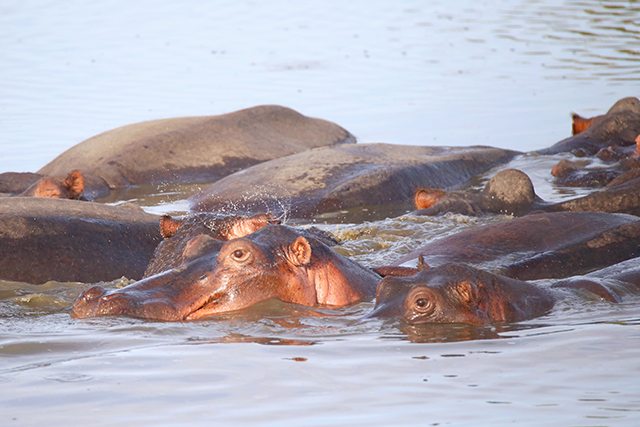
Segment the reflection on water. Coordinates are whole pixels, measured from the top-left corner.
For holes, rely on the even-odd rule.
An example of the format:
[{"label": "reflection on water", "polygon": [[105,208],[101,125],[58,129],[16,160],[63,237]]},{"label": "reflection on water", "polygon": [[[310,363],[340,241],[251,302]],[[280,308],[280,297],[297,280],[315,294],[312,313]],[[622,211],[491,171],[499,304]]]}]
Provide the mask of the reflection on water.
[{"label": "reflection on water", "polygon": [[506,11],[505,15],[509,24],[494,30],[497,37],[515,41],[519,45],[517,49],[521,54],[544,57],[546,61],[542,64],[549,72],[546,77],[567,80],[596,80],[601,77],[611,81],[640,81],[640,34],[638,29],[640,22],[640,6],[634,2],[620,1],[589,2],[583,1],[570,1],[554,7],[545,2],[526,2]]},{"label": "reflection on water", "polygon": [[[35,170],[70,146],[99,132],[129,123],[156,118],[223,113],[261,103],[278,103],[340,123],[364,141],[433,145],[492,145],[526,151],[550,145],[570,133],[569,110],[588,115],[604,112],[618,98],[637,94],[640,78],[640,7],[636,2],[571,0],[460,2],[351,2],[225,1],[56,3],[33,0],[0,4],[0,129],[4,138],[0,170]],[[0,423],[4,425],[398,425],[634,425],[640,408],[640,389],[637,381],[639,302],[565,301],[543,318],[517,324],[480,328],[463,325],[408,325],[363,318],[373,307],[372,301],[339,310],[313,309],[269,301],[251,309],[197,322],[157,323],[125,318],[70,319],[66,309],[89,284],[51,282],[43,285],[0,282]],[[491,220],[452,215],[432,219],[389,211],[389,219],[370,222],[366,210],[320,218],[318,226],[332,232],[342,241],[337,250],[368,266],[385,265],[428,241]],[[189,208],[186,199],[200,186],[167,186],[129,189],[106,202],[130,201],[154,213],[183,213]],[[548,170],[561,156],[520,156],[508,166],[525,169],[542,198],[555,201],[582,194],[583,189],[555,189]],[[104,285],[110,289],[130,283],[125,278]],[[341,215],[358,223],[334,224]],[[473,185],[479,189],[495,170]]]},{"label": "reflection on water", "polygon": [[124,6],[118,1],[57,6],[42,1],[32,0],[5,5],[0,16],[0,75],[7,84],[0,86],[0,105],[4,114],[0,126],[5,141],[0,170],[36,170],[68,147],[91,136],[125,124],[164,117],[217,114],[264,103],[284,104],[310,115],[334,120],[365,141],[434,145],[492,145],[525,151],[544,147],[566,136],[570,128],[568,114],[572,109],[587,115],[604,111],[617,99],[637,93],[640,76],[639,10],[635,2],[558,1],[422,2],[416,0],[399,3],[361,1],[349,2],[290,3],[285,0],[267,2],[220,2],[208,5],[197,2],[138,2]]}]

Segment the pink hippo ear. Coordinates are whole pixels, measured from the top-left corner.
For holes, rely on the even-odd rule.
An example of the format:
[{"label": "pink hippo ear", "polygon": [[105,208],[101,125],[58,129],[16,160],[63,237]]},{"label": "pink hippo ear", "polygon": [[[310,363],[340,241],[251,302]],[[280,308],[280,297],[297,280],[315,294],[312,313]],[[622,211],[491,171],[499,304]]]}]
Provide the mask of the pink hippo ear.
[{"label": "pink hippo ear", "polygon": [[159,227],[160,225],[160,232],[163,238],[166,239],[171,237],[175,235],[178,229],[182,224],[182,220],[175,219],[168,215],[163,215],[160,220]]},{"label": "pink hippo ear", "polygon": [[455,292],[459,299],[462,303],[468,306],[474,306],[478,304],[478,291],[474,285],[470,282],[465,280],[456,284],[455,288]]},{"label": "pink hippo ear", "polygon": [[72,170],[64,180],[63,184],[66,188],[68,192],[68,198],[73,199],[79,199],[82,195],[84,191],[84,184],[85,186],[84,177],[79,170]]},{"label": "pink hippo ear", "polygon": [[572,121],[572,135],[574,136],[587,130],[593,123],[594,118],[585,118],[581,116],[576,113],[571,113]]},{"label": "pink hippo ear", "polygon": [[446,196],[446,192],[442,190],[433,188],[421,188],[416,191],[414,197],[414,205],[417,210],[423,209],[427,209],[437,204],[440,200]]},{"label": "pink hippo ear", "polygon": [[310,245],[307,239],[302,236],[298,236],[290,246],[289,244],[288,257],[289,261],[294,265],[299,267],[308,265],[311,260],[312,250]]}]

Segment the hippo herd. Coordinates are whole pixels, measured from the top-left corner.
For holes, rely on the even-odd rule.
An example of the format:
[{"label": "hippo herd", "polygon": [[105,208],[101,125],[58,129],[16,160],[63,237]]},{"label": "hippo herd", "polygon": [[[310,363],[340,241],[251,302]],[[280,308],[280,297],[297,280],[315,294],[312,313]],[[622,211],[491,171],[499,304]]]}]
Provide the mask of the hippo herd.
[{"label": "hippo herd", "polygon": [[[80,295],[70,308],[71,317],[123,316],[166,321],[194,320],[243,309],[270,299],[311,307],[337,308],[375,299],[375,307],[366,317],[393,318],[410,325],[448,323],[483,325],[522,321],[544,315],[561,299],[620,301],[640,290],[640,100],[631,96],[617,101],[606,114],[590,118],[573,115],[572,135],[546,149],[528,153],[483,146],[461,147],[433,147],[357,142],[354,136],[338,125],[277,106],[260,106],[218,116],[178,118],[133,124],[100,134],[72,147],[35,173],[0,173],[0,279],[36,283],[51,281],[97,283],[125,277],[136,281],[118,290],[95,285]],[[331,234],[314,227],[289,226],[323,218],[374,221],[411,212],[415,215],[459,214],[493,216],[495,221],[434,240],[385,265],[365,267],[334,250],[338,243]],[[122,202],[122,190],[170,184],[201,184],[201,190],[189,198],[190,212],[182,217],[151,215],[132,203]],[[551,171],[557,186],[589,187],[587,195],[559,202],[541,200],[526,173],[506,166],[513,158],[568,153]],[[472,185],[479,176],[498,170],[480,190]]]}]

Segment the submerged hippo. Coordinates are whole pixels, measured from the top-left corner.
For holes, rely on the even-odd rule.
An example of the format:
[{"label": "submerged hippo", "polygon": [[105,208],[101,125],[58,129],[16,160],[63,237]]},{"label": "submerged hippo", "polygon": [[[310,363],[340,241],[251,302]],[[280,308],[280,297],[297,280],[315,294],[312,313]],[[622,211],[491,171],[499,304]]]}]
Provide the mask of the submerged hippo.
[{"label": "submerged hippo", "polygon": [[319,148],[263,163],[229,176],[207,187],[199,194],[191,198],[193,211],[212,211],[232,207],[249,212],[269,210],[278,213],[285,211],[294,217],[305,218],[325,213],[358,208],[368,208],[368,215],[370,219],[406,212],[411,207],[407,200],[420,183],[446,188],[463,185],[473,177],[513,158],[517,152],[487,147],[438,147],[406,146],[387,144],[357,144]]},{"label": "submerged hippo", "polygon": [[603,167],[587,167],[592,161],[588,159],[572,160],[564,159],[560,161],[552,168],[551,173],[554,177],[554,181],[557,185],[568,186],[591,187],[599,187],[611,184],[612,185],[628,180],[632,175],[637,176],[640,171],[640,135],[636,139],[636,144],[633,148],[627,147],[621,152],[615,152],[622,157],[607,160],[616,160]]},{"label": "submerged hippo", "polygon": [[631,215],[589,212],[558,212],[533,214],[488,225],[466,229],[460,232],[431,242],[396,261],[393,265],[413,264],[421,254],[428,264],[434,266],[452,262],[465,263],[496,273],[523,280],[550,278],[561,278],[589,272],[640,255],[640,218]]},{"label": "submerged hippo", "polygon": [[7,172],[0,174],[0,193],[9,196],[38,197],[45,198],[53,198],[87,200],[84,195],[86,182],[83,173],[79,170],[74,170],[69,172],[66,176],[48,176],[32,173],[27,173]]},{"label": "submerged hippo", "polygon": [[274,298],[287,302],[309,306],[340,307],[373,297],[380,276],[335,252],[311,235],[283,225],[268,225],[253,233],[241,238],[224,241],[202,234],[194,237],[186,244],[182,255],[183,265],[144,279],[124,288],[108,291],[100,287],[93,287],[78,297],[71,310],[72,317],[122,315],[147,319],[174,321],[193,320],[225,312],[243,309],[259,302]]},{"label": "submerged hippo", "polygon": [[498,173],[488,182],[483,191],[478,193],[460,192],[446,192],[440,189],[418,189],[414,196],[414,202],[418,215],[437,215],[449,212],[470,215],[479,215],[487,213],[500,214],[506,214],[518,216],[534,211],[558,212],[563,211],[584,211],[622,213],[640,215],[640,177],[637,170],[631,171],[623,177],[619,177],[601,190],[577,198],[555,203],[546,202],[537,196],[530,178],[523,172],[516,169],[508,169]]},{"label": "submerged hippo", "polygon": [[597,272],[556,282],[551,286],[531,283],[491,273],[463,264],[445,264],[431,269],[427,268],[412,276],[406,277],[385,277],[378,286],[374,311],[368,316],[396,317],[409,324],[440,323],[461,323],[481,325],[522,321],[543,315],[550,311],[557,301],[586,291],[593,297],[619,303],[624,295],[640,293],[640,259],[632,259]]},{"label": "submerged hippo", "polygon": [[354,138],[349,132],[333,123],[318,119],[306,117],[291,109],[278,106],[258,106],[231,113],[214,116],[175,118],[132,124],[97,135],[69,149],[41,169],[38,173],[51,176],[65,175],[71,169],[82,169],[87,179],[95,183],[97,193],[101,195],[112,189],[145,184],[186,183],[212,182],[222,177],[257,163],[316,147],[355,142]]},{"label": "submerged hippo", "polygon": [[90,282],[116,279],[124,276],[134,279],[141,278],[155,248],[161,239],[158,229],[158,216],[144,213],[140,208],[132,206],[111,206],[73,200],[24,197],[0,198],[0,279],[27,282],[37,284],[52,280]]},{"label": "submerged hippo", "polygon": [[572,152],[578,155],[595,155],[599,150],[609,147],[621,147],[634,145],[636,136],[640,134],[640,100],[635,97],[627,97],[616,102],[606,114],[586,120],[574,119],[574,123],[580,122],[578,125],[574,124],[574,135],[559,142],[547,148],[536,152],[540,154],[555,154],[563,152]]}]

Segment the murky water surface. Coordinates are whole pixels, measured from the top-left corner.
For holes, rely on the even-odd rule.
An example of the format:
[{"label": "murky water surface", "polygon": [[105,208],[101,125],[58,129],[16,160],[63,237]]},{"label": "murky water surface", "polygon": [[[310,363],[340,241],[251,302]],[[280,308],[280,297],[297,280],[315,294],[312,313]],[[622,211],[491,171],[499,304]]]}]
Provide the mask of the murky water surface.
[{"label": "murky water surface", "polygon": [[[35,170],[67,148],[92,135],[120,125],[153,118],[222,113],[261,103],[278,103],[340,123],[364,141],[435,145],[485,144],[527,151],[546,146],[568,135],[570,110],[588,115],[602,112],[620,97],[640,94],[640,7],[637,2],[541,1],[379,2],[253,2],[89,2],[5,1],[0,5],[0,128],[2,135],[1,171]],[[121,318],[72,320],[66,312],[70,303],[88,284],[49,283],[44,285],[0,282],[0,425],[263,425],[286,426],[359,425],[465,425],[636,426],[640,417],[640,301],[634,300],[616,305],[595,301],[561,303],[544,318],[498,328],[475,328],[459,325],[413,328],[363,317],[372,307],[371,301],[338,311],[304,309],[270,302],[244,312],[202,322],[157,323]],[[344,240],[340,251],[367,265],[385,264],[425,242],[486,221],[453,215],[433,219],[407,215],[374,222],[321,225]],[[185,211],[184,199],[198,188],[164,186],[125,196],[154,213]],[[531,175],[539,195],[552,201],[584,193],[584,189],[560,190],[550,185],[549,167],[560,158],[525,156],[511,162]],[[126,278],[106,286],[126,286]]]}]

